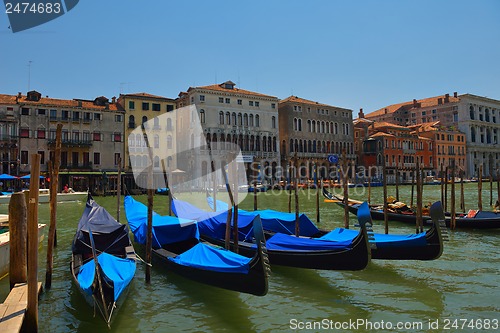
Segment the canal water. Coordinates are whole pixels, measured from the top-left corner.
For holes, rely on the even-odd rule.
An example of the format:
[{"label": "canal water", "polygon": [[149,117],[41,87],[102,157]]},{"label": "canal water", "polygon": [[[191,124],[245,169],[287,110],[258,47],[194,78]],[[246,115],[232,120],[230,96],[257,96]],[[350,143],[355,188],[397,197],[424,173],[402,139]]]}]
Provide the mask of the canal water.
[{"label": "canal water", "polygon": [[[444,253],[440,259],[428,262],[410,261],[372,261],[367,269],[358,272],[320,271],[273,266],[267,296],[260,297],[223,290],[189,281],[170,273],[157,264],[153,266],[151,284],[144,284],[145,268],[140,263],[127,298],[109,330],[99,316],[94,317],[92,308],[87,305],[72,282],[69,269],[71,244],[84,204],[75,202],[58,204],[58,245],[54,254],[54,270],[52,288],[42,294],[39,303],[39,332],[292,332],[307,328],[306,332],[336,331],[341,332],[499,332],[500,308],[500,230],[450,230],[450,241],[445,243]],[[320,197],[321,216],[320,227],[329,229],[343,226],[343,209],[332,203],[325,203]],[[258,194],[259,209],[269,208],[288,211],[288,193],[276,191]],[[316,221],[315,192],[311,190],[300,193],[300,210]],[[477,208],[477,184],[466,184],[466,209]],[[390,222],[390,233],[412,234],[416,227],[398,222]],[[116,197],[96,197],[97,202],[116,216]],[[424,202],[440,200],[439,186],[426,186],[424,190]],[[39,268],[39,281],[45,280],[46,239],[40,251]],[[155,196],[155,211],[166,213],[166,196]],[[49,205],[39,205],[40,223],[49,223]],[[8,276],[0,281],[0,301],[8,294]],[[410,186],[400,186],[401,201],[410,202]],[[372,202],[382,202],[382,188],[372,188]],[[349,189],[352,196],[361,199],[366,198],[366,189]],[[485,209],[489,206],[489,184],[484,184],[483,201]],[[251,194],[240,206],[244,209],[253,209],[253,198]],[[375,221],[374,232],[384,232],[383,222]],[[390,186],[388,194],[395,196],[395,188]],[[0,213],[7,213],[7,206],[1,205]],[[138,200],[145,202],[146,196],[138,196]],[[121,207],[121,222],[126,221]],[[355,224],[355,217],[351,215],[351,225]],[[457,208],[459,194],[457,185]]]}]

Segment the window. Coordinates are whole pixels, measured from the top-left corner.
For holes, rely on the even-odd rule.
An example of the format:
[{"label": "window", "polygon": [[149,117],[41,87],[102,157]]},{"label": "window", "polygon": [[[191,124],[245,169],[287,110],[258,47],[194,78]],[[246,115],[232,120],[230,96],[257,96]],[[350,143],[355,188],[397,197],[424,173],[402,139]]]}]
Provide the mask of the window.
[{"label": "window", "polygon": [[27,128],[21,128],[20,131],[19,136],[22,138],[29,138],[29,129]]},{"label": "window", "polygon": [[21,155],[20,162],[22,164],[29,164],[28,161],[28,151],[21,151]]},{"label": "window", "polygon": [[242,126],[243,124],[242,115],[240,112],[238,115],[238,126]]},{"label": "window", "polygon": [[94,132],[93,135],[93,141],[101,141],[101,136],[102,136],[100,132]]},{"label": "window", "polygon": [[260,103],[261,102],[256,101],[255,103],[255,107],[259,107]]},{"label": "window", "polygon": [[225,112],[221,111],[219,113],[219,124],[223,125],[224,123],[224,113]]},{"label": "window", "polygon": [[203,125],[205,122],[205,112],[202,108],[200,111],[200,121]]},{"label": "window", "polygon": [[67,110],[62,110],[62,119],[65,120],[69,119],[69,111]]},{"label": "window", "polygon": [[56,138],[56,132],[57,134],[56,130],[51,129],[49,133],[49,140],[55,140]]},{"label": "window", "polygon": [[130,110],[134,110],[135,108],[135,101],[129,101],[129,108]]},{"label": "window", "polygon": [[230,104],[230,98],[225,98],[225,102],[226,104]]},{"label": "window", "polygon": [[115,122],[123,122],[123,115],[119,114],[121,115],[115,115]]},{"label": "window", "polygon": [[256,115],[255,118],[255,125],[256,127],[260,127],[260,119],[259,115]]},{"label": "window", "polygon": [[174,109],[174,105],[167,105],[166,107],[166,111],[169,112],[173,111]]},{"label": "window", "polygon": [[94,164],[96,165],[100,165],[100,153],[98,152],[94,152]]},{"label": "window", "polygon": [[[272,116],[272,128],[275,129],[276,127],[276,117],[274,116]],[[310,121],[309,124],[310,126]]]},{"label": "window", "polygon": [[200,101],[205,101],[205,96],[204,95],[200,95],[199,98]]},{"label": "window", "polygon": [[29,115],[30,113],[30,109],[28,108],[22,108],[21,111],[21,115]]},{"label": "window", "polygon": [[42,151],[37,151],[37,152],[40,156],[40,163],[41,165],[45,164],[44,153],[46,152]]},{"label": "window", "polygon": [[159,135],[154,135],[154,148],[159,148],[159,140],[160,142],[159,138]]},{"label": "window", "polygon": [[223,97],[219,97],[219,103],[223,103],[224,102],[224,98]]},{"label": "window", "polygon": [[149,110],[149,103],[147,102],[143,102],[142,105],[142,110],[146,110],[145,111]]},{"label": "window", "polygon": [[242,105],[242,100],[240,99],[238,99],[237,102],[238,105]]},{"label": "window", "polygon": [[75,142],[79,142],[80,140],[80,133],[78,131],[74,131],[73,134],[73,141]]},{"label": "window", "polygon": [[62,133],[62,140],[65,141],[69,141],[69,134],[68,130],[63,130]]},{"label": "window", "polygon": [[249,126],[254,126],[254,116],[251,114],[250,113],[249,120]]},{"label": "window", "polygon": [[229,112],[226,112],[226,124],[229,125],[231,124],[231,117]]},{"label": "window", "polygon": [[161,105],[158,103],[152,103],[152,110],[155,111],[161,111]]},{"label": "window", "polygon": [[245,113],[244,116],[244,126],[248,126],[248,114]]},{"label": "window", "polygon": [[116,142],[121,142],[121,133],[119,132],[115,132],[113,135],[113,141]]},{"label": "window", "polygon": [[73,111],[73,118],[71,119],[78,121],[80,118],[80,112],[78,111]]},{"label": "window", "polygon": [[83,134],[83,138],[82,138],[84,142],[89,142],[90,140],[90,132],[86,131],[84,131]]},{"label": "window", "polygon": [[99,113],[94,113],[94,120],[101,120],[102,118],[101,119],[101,114]]},{"label": "window", "polygon": [[37,112],[38,115],[46,115],[46,109],[38,109]]},{"label": "window", "polygon": [[39,129],[38,131],[37,129],[37,139],[45,139],[46,133],[47,132],[43,129]]},{"label": "window", "polygon": [[50,119],[57,119],[57,110],[53,109],[51,109],[50,112]]},{"label": "window", "polygon": [[172,137],[173,136],[169,135],[167,137],[167,149],[172,149],[173,145],[172,142]]},{"label": "window", "polygon": [[249,106],[253,106],[254,104],[254,102],[253,101],[249,101]]},{"label": "window", "polygon": [[[271,108],[274,109],[276,108],[276,104],[275,103],[271,103]],[[310,108],[308,108],[309,110],[310,112]]]},{"label": "window", "polygon": [[114,156],[114,163],[117,167],[118,166],[121,158],[120,153],[115,153]]}]

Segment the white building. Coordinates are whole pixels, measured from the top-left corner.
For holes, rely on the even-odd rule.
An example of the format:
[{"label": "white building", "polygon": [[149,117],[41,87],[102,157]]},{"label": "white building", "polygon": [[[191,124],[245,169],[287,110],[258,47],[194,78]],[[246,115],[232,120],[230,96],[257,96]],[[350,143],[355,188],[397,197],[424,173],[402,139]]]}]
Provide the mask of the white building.
[{"label": "white building", "polygon": [[198,87],[191,87],[185,92],[180,92],[177,105],[178,108],[190,105],[195,105],[209,149],[202,150],[198,159],[195,163],[201,165],[202,173],[207,174],[206,170],[210,171],[210,155],[223,163],[228,161],[229,157],[225,158],[234,152],[227,151],[231,146],[225,143],[233,143],[240,146],[247,177],[251,182],[260,170],[266,171],[267,181],[275,182],[279,164],[278,123],[278,98],[264,94],[236,88],[234,83],[228,80],[224,83]]}]

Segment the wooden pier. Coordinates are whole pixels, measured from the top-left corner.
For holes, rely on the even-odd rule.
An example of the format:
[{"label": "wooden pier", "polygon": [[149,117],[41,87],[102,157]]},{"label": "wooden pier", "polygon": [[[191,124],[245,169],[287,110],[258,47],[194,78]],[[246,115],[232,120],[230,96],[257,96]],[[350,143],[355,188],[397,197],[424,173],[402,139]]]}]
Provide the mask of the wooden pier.
[{"label": "wooden pier", "polygon": [[[4,303],[0,304],[0,332],[21,332],[27,308],[28,298],[28,287],[27,283],[19,283],[11,290]],[[42,283],[38,282],[37,291],[39,295],[42,290]]]}]

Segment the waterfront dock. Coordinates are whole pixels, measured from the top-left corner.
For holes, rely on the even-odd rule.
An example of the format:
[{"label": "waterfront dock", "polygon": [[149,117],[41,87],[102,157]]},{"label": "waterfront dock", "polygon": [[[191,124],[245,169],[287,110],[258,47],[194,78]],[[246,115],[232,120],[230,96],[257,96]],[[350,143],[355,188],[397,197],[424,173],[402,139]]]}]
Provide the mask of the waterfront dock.
[{"label": "waterfront dock", "polygon": [[[0,332],[20,332],[24,321],[28,300],[28,287],[27,283],[17,283],[10,292],[5,301],[0,306]],[[38,281],[37,292],[39,295],[42,290],[42,283]]]}]

